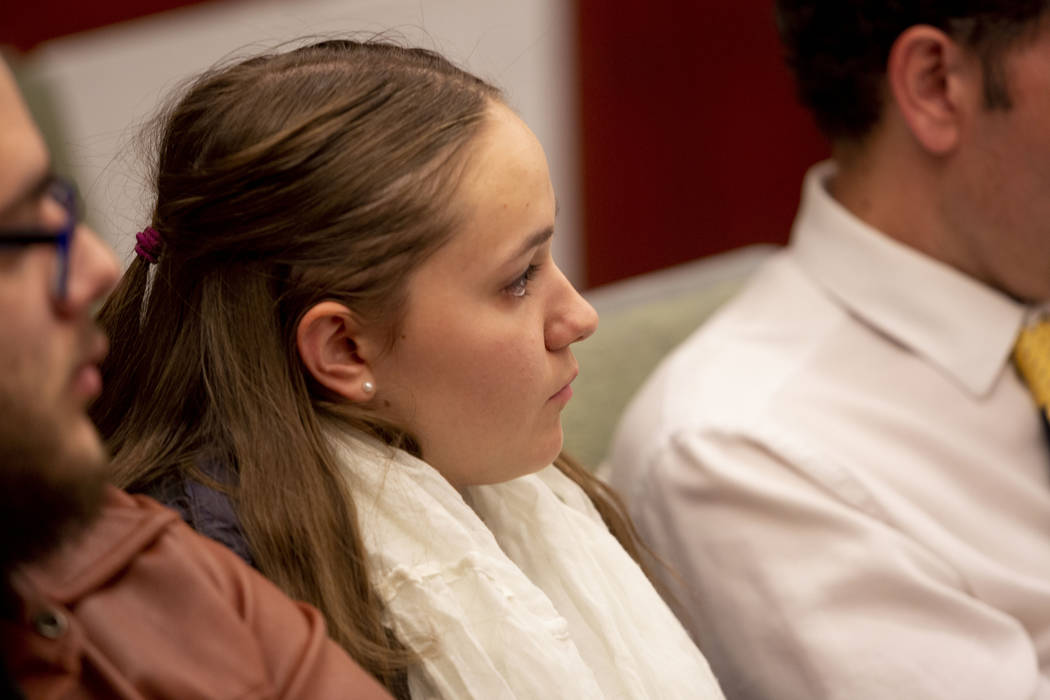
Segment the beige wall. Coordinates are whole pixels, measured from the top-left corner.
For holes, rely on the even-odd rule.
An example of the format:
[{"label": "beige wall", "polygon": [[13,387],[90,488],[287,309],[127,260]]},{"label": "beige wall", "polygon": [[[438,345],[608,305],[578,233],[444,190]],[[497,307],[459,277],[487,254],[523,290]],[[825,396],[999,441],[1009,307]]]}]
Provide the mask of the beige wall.
[{"label": "beige wall", "polygon": [[305,35],[333,36],[348,32],[392,30],[412,43],[435,49],[505,89],[511,105],[523,116],[545,146],[561,208],[554,254],[572,280],[579,282],[582,266],[579,229],[581,218],[578,172],[571,3],[558,0],[244,0],[196,6],[54,41],[41,46],[19,65],[20,77],[40,114],[59,158],[57,165],[79,182],[88,207],[88,219],[126,260],[133,246],[133,236],[146,220],[144,172],[135,140],[141,125],[153,114],[161,98],[183,79],[232,54],[250,53]]}]

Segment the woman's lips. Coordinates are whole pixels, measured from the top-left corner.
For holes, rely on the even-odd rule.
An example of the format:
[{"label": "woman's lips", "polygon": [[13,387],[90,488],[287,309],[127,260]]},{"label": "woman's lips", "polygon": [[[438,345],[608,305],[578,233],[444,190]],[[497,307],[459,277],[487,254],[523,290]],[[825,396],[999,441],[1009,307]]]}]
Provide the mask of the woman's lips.
[{"label": "woman's lips", "polygon": [[552,401],[564,404],[568,402],[573,395],[573,391],[571,385],[578,374],[578,371],[574,371],[571,377],[563,387],[549,398],[549,401]]},{"label": "woman's lips", "polygon": [[567,402],[572,397],[573,393],[572,386],[568,384],[550,398],[550,400],[558,402]]}]

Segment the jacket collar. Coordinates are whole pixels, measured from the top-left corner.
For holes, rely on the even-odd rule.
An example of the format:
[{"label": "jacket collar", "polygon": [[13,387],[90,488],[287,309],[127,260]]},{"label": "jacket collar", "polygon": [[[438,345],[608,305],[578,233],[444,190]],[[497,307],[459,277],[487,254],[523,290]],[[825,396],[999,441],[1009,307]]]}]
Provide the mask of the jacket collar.
[{"label": "jacket collar", "polygon": [[19,574],[31,583],[35,591],[60,604],[67,605],[100,586],[117,574],[140,552],[156,540],[171,523],[180,519],[177,514],[144,496],[132,496],[108,486],[103,507],[98,518],[87,530],[44,561],[22,568]]}]

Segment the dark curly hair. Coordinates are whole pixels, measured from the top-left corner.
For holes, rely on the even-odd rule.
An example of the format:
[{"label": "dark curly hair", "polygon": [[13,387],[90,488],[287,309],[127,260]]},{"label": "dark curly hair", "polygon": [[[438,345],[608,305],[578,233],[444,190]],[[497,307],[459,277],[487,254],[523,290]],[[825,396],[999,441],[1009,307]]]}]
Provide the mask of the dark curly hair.
[{"label": "dark curly hair", "polygon": [[776,0],[776,23],[785,48],[787,63],[795,73],[799,99],[811,110],[821,131],[834,141],[863,139],[880,119],[882,108],[883,81],[890,50],[897,37],[911,26],[922,24],[936,27],[976,53],[983,65],[985,105],[992,109],[1008,109],[1011,105],[1001,60],[1005,50],[1030,35],[1050,5],[1050,0]]}]

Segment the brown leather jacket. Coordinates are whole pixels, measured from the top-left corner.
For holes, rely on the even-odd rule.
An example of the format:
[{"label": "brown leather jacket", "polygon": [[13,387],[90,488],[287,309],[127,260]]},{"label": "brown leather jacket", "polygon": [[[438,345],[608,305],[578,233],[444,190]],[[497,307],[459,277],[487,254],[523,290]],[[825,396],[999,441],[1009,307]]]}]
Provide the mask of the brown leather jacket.
[{"label": "brown leather jacket", "polygon": [[314,608],[293,601],[222,546],[191,531],[174,512],[145,497],[129,495],[113,489],[100,519],[74,544],[42,565],[24,568],[12,578],[22,608],[17,620],[0,621],[0,639],[7,669],[28,698],[283,698],[389,700],[389,695],[326,636],[322,617]]}]

